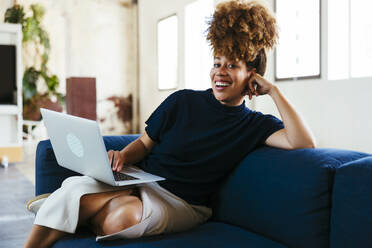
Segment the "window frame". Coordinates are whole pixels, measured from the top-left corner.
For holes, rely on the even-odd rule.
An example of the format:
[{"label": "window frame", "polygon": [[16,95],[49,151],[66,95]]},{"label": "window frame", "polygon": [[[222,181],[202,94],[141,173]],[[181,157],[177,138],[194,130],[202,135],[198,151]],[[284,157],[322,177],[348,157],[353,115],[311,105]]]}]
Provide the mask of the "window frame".
[{"label": "window frame", "polygon": [[[318,0],[319,2],[319,74],[306,76],[294,77],[278,78],[277,75],[277,48],[275,48],[274,53],[274,79],[276,82],[289,81],[295,81],[313,79],[321,79],[322,77],[322,1]],[[277,1],[279,0],[274,0],[273,3],[273,8],[275,15],[277,12]]]}]

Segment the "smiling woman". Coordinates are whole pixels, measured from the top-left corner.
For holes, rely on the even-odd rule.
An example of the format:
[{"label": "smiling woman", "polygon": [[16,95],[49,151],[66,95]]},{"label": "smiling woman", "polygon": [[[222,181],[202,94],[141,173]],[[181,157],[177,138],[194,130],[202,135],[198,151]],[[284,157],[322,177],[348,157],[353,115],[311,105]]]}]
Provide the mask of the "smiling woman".
[{"label": "smiling woman", "polygon": [[[217,189],[239,162],[249,153],[264,144],[286,149],[313,147],[315,143],[310,131],[277,87],[262,77],[266,64],[265,49],[272,48],[276,41],[276,21],[268,10],[258,2],[238,0],[232,0],[218,4],[211,20],[208,37],[212,45],[214,56],[214,65],[210,73],[212,89],[198,91],[192,90],[179,90],[167,97],[150,116],[146,122],[145,133],[121,150],[108,152],[109,159],[113,161],[113,170],[119,171],[126,165],[135,164],[145,171],[166,178],[166,180],[147,185],[137,185],[137,193],[130,198],[136,198],[132,205],[123,204],[119,207],[118,202],[127,202],[128,192],[122,192],[116,188],[111,188],[119,194],[101,194],[103,187],[91,188],[84,183],[84,177],[67,178],[61,188],[51,195],[40,208],[37,218],[38,222],[33,228],[26,247],[33,247],[40,239],[47,240],[44,245],[50,244],[72,230],[76,230],[76,224],[65,229],[66,217],[56,214],[53,223],[48,221],[48,216],[44,210],[56,205],[67,211],[55,211],[69,213],[69,223],[76,223],[79,210],[78,197],[73,201],[75,207],[69,209],[65,199],[60,195],[69,195],[73,187],[71,182],[79,183],[79,188],[87,189],[90,194],[88,198],[84,195],[80,207],[81,213],[90,212],[83,219],[87,225],[98,216],[102,216],[95,230],[105,230],[103,233],[111,238],[127,238],[184,231],[195,227],[208,220],[212,214],[211,204]],[[280,112],[283,122],[276,117],[251,110],[245,106],[244,96],[259,96],[267,94],[272,97]],[[111,218],[118,212],[127,211],[128,218]],[[145,209],[141,218],[134,218],[133,213],[142,212],[140,208]],[[132,229],[132,236],[122,235]],[[129,218],[136,221],[125,221]],[[118,228],[106,229],[113,226]]]}]

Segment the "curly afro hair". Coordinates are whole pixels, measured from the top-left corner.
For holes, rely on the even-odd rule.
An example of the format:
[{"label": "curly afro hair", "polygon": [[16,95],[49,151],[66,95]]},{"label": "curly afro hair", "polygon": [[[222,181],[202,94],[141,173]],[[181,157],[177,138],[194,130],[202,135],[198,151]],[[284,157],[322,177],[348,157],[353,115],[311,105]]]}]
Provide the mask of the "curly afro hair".
[{"label": "curly afro hair", "polygon": [[273,48],[277,42],[278,34],[276,20],[269,10],[258,1],[231,0],[217,5],[214,13],[210,21],[208,21],[207,40],[212,47],[214,55],[222,55],[231,60],[242,60],[246,62],[247,66],[251,65],[253,67],[264,64],[263,74],[266,68],[266,54],[265,50]]}]

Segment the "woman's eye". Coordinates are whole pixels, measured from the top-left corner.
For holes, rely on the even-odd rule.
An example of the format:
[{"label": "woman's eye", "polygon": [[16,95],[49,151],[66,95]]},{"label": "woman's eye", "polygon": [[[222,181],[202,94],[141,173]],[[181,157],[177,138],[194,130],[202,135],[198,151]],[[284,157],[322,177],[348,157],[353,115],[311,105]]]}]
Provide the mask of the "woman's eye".
[{"label": "woman's eye", "polygon": [[230,64],[229,63],[228,68],[231,69],[235,68],[235,65],[234,64]]},{"label": "woman's eye", "polygon": [[214,63],[214,68],[216,68],[220,67],[220,64],[216,63]]}]

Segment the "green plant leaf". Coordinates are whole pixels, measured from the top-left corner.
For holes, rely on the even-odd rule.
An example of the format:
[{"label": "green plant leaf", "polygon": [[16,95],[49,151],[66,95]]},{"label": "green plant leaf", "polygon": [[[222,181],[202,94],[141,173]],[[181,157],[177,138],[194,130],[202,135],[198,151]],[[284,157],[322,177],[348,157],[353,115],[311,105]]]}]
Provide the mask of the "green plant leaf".
[{"label": "green plant leaf", "polygon": [[51,75],[53,76],[49,77],[49,81],[47,82],[48,88],[50,92],[56,93],[57,88],[59,85],[59,80],[57,76],[55,75]]},{"label": "green plant leaf", "polygon": [[32,40],[36,40],[37,37],[38,39],[39,33],[39,24],[37,20],[33,18],[29,17],[27,19],[26,17],[25,24],[23,30],[23,41],[26,42]]},{"label": "green plant leaf", "polygon": [[40,72],[35,69],[34,67],[30,67],[25,70],[23,78],[23,93],[25,100],[28,100],[35,96],[37,93],[37,87],[36,83],[40,75]]},{"label": "green plant leaf", "polygon": [[50,47],[50,42],[48,34],[43,28],[39,27],[39,37],[41,45],[43,45],[46,50],[49,51]]},{"label": "green plant leaf", "polygon": [[15,5],[12,7],[7,9],[4,16],[4,22],[11,23],[18,23],[23,25],[21,26],[23,26],[25,19],[24,20],[25,15],[23,7],[19,5]]},{"label": "green plant leaf", "polygon": [[46,72],[41,72],[41,75],[46,83],[48,88],[49,93],[53,95],[56,95],[57,93],[57,89],[59,85],[59,80],[57,76],[55,75],[53,75],[49,77]]},{"label": "green plant leaf", "polygon": [[44,51],[44,52],[41,56],[41,72],[45,73],[45,75],[47,75],[47,71],[48,71],[47,67],[47,63],[49,58],[49,56],[47,52],[48,51]]},{"label": "green plant leaf", "polygon": [[24,103],[28,103],[37,96],[37,80],[42,77],[48,89],[47,96],[56,95],[62,103],[64,100],[63,94],[56,92],[60,82],[57,76],[49,74],[47,65],[49,58],[50,48],[51,48],[49,36],[46,30],[40,25],[45,14],[45,10],[43,6],[39,4],[34,4],[30,6],[32,12],[32,16],[25,18],[25,14],[23,6],[19,5],[15,5],[7,10],[4,18],[5,22],[14,23],[22,23],[23,43],[31,41],[35,42],[36,46],[43,46],[43,53],[37,52],[35,56],[38,56],[41,60],[41,67],[40,71],[36,70],[34,67],[26,68],[23,78],[23,93]]},{"label": "green plant leaf", "polygon": [[41,21],[45,13],[45,10],[43,6],[38,4],[32,4],[30,7],[33,13],[33,18],[35,18],[38,22],[42,22]]}]

